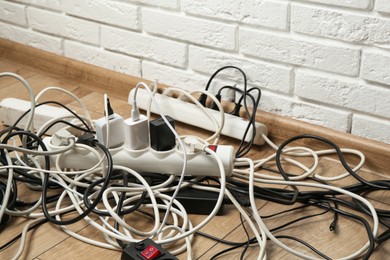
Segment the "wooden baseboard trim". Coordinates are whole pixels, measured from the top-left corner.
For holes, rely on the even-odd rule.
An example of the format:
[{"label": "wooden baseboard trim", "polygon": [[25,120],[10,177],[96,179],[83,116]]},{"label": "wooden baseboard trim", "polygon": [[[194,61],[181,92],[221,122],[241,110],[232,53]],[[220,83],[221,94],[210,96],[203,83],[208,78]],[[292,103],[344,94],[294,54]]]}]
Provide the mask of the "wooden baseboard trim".
[{"label": "wooden baseboard trim", "polygon": [[[53,75],[61,75],[73,81],[100,89],[110,90],[109,94],[119,97],[127,97],[129,88],[141,80],[140,78],[130,76],[91,65],[21,44],[0,38],[0,58],[23,64],[35,70]],[[341,147],[358,149],[364,153],[367,157],[366,168],[372,171],[378,171],[387,173],[390,166],[390,145],[319,126],[314,125],[286,117],[262,111],[258,112],[257,120],[267,125],[271,137],[284,140],[297,135],[306,134],[318,135],[333,141]],[[305,140],[305,144],[311,144],[318,147],[324,148],[316,142]]]}]

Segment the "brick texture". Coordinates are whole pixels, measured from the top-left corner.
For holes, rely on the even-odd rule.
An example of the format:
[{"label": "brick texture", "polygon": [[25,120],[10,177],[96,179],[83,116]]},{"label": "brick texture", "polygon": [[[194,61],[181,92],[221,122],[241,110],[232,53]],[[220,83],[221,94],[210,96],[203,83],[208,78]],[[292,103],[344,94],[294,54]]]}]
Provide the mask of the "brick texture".
[{"label": "brick texture", "polygon": [[390,1],[386,0],[376,0],[375,3],[375,10],[379,12],[390,13]]},{"label": "brick texture", "polygon": [[390,121],[367,116],[358,114],[353,116],[352,133],[353,134],[376,140],[381,142],[390,143],[390,138],[388,134],[390,131]]},{"label": "brick texture", "polygon": [[85,1],[73,0],[67,0],[63,2],[63,10],[67,13],[78,17],[85,18],[101,22],[131,29],[139,29],[138,12],[138,8],[137,6],[106,0],[98,0],[100,1],[92,0]]},{"label": "brick texture", "polygon": [[[319,125],[390,143],[390,69],[390,0],[166,0],[2,0],[0,4],[0,37],[32,46],[98,66],[169,85],[193,90],[204,87],[212,73],[223,66],[234,65],[243,69],[247,76],[248,86],[262,89],[261,109]],[[233,70],[229,70],[217,77],[210,87],[211,93],[216,93],[222,85],[233,85],[242,88],[242,76]],[[241,96],[231,91],[223,91],[223,97],[231,101]]]},{"label": "brick texture", "polygon": [[362,65],[362,76],[364,79],[385,84],[390,85],[390,71],[389,67],[390,63],[390,53],[385,54],[378,52],[366,51],[368,52],[363,52]]},{"label": "brick texture", "polygon": [[342,107],[354,109],[390,118],[390,88],[386,88],[346,81],[338,80],[303,72],[298,72],[296,75],[295,90],[295,94],[303,98],[312,100],[328,104],[336,105]]},{"label": "brick texture", "polygon": [[208,17],[240,22],[253,25],[257,25],[276,29],[285,30],[288,28],[288,3],[286,2],[263,0],[265,1],[250,0],[246,1],[228,0],[215,0],[211,1],[207,0],[182,0],[182,6],[183,10],[189,13]]},{"label": "brick texture", "polygon": [[67,38],[73,39],[84,42],[97,45],[99,42],[99,25],[95,23],[80,19],[46,11],[35,8],[28,8],[27,13],[29,21],[30,26],[35,30]]},{"label": "brick texture", "polygon": [[135,58],[107,51],[101,48],[93,47],[83,44],[66,40],[64,44],[64,55],[71,58],[78,60],[101,67],[112,70],[137,76],[140,77],[140,68],[141,64],[140,60]]},{"label": "brick texture", "polygon": [[159,62],[181,67],[183,67],[186,63],[186,52],[187,50],[185,44],[180,43],[169,40],[149,36],[137,33],[114,28],[105,26],[103,26],[101,33],[101,42],[102,46],[108,49],[120,52],[154,60]]},{"label": "brick texture", "polygon": [[27,22],[25,12],[25,6],[17,4],[1,1],[0,4],[0,21],[3,21],[19,25],[27,25]]},{"label": "brick texture", "polygon": [[188,17],[184,17],[180,15],[159,11],[161,10],[144,9],[142,12],[142,17],[143,27],[147,32],[164,36],[171,38],[214,47],[224,49],[231,50],[235,49],[235,42],[236,26],[228,25],[211,21],[206,21],[202,19]]},{"label": "brick texture", "polygon": [[322,44],[314,41],[305,41],[292,38],[288,36],[281,36],[260,32],[250,29],[243,29],[240,33],[240,46],[242,53],[251,56],[278,61],[286,63],[319,69],[349,75],[358,75],[360,57],[360,52],[356,49]]},{"label": "brick texture", "polygon": [[390,23],[390,19],[358,15],[321,8],[310,7],[299,5],[293,5],[291,16],[292,30],[298,32],[322,37],[326,37],[354,43],[385,45],[389,46],[390,42],[389,33]]}]

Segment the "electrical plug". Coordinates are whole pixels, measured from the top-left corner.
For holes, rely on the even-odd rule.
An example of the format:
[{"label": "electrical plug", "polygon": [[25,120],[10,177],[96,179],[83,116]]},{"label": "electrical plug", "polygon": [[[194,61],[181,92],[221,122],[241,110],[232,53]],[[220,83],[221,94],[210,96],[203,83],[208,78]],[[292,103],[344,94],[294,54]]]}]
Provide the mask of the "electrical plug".
[{"label": "electrical plug", "polygon": [[74,135],[73,135],[68,131],[64,129],[62,129],[58,131],[52,136],[51,143],[52,145],[57,146],[68,146],[71,142],[71,141],[75,142],[76,139]]}]

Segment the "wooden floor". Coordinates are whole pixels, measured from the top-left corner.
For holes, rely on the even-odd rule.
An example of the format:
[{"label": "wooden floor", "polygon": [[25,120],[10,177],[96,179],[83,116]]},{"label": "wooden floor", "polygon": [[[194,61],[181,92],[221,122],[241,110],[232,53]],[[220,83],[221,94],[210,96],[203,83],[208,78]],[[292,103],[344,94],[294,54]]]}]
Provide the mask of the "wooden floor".
[{"label": "wooden floor", "polygon": [[[290,235],[298,237],[308,242],[327,255],[336,258],[350,254],[366,243],[367,239],[364,228],[360,224],[341,217],[336,232],[330,232],[329,227],[333,216],[330,212],[321,216],[307,220],[281,230],[277,234]],[[28,234],[27,246],[22,259],[120,259],[121,252],[104,249],[84,243],[66,234],[57,226],[50,224],[45,224]],[[107,92],[111,97],[111,104],[116,112],[126,118],[130,115],[130,108],[126,101],[127,97],[116,94],[115,88],[104,90],[97,88],[91,88],[83,83],[59,76],[54,76],[8,60],[0,60],[0,72],[14,72],[22,76],[31,84],[35,93],[48,86],[58,86],[70,90],[84,101],[95,119],[102,116],[103,98],[103,93]],[[233,241],[246,241],[246,236],[241,224],[239,213],[231,206],[227,206],[224,215],[215,217],[202,231],[217,237]],[[193,246],[193,259],[210,259],[213,255],[228,247],[221,244],[205,238],[196,236]],[[10,78],[0,78],[0,98],[13,97],[28,99],[27,93],[20,84]],[[264,221],[268,227],[272,228],[304,215],[321,211],[312,209],[284,214]],[[20,233],[27,220],[20,218],[13,218],[11,224],[0,234],[0,246],[16,235]],[[104,241],[101,233],[81,220],[76,224],[70,226],[71,230],[79,234]],[[325,157],[320,160],[319,171],[325,174],[336,174],[344,171],[341,166],[334,158]],[[271,242],[267,242],[267,254],[269,259],[299,259],[280,248]],[[278,212],[291,207],[259,200],[257,202],[259,213],[263,216]],[[390,192],[377,192],[370,195],[370,199],[376,207],[390,210]],[[251,159],[261,158],[273,152],[267,145],[253,148],[250,154]],[[387,242],[373,254],[372,259],[390,259],[390,243]],[[369,180],[389,178],[389,173],[364,170],[359,175]],[[46,95],[45,99],[54,99],[68,105],[76,111],[80,111],[77,105],[65,95]],[[19,241],[0,253],[0,259],[9,259],[17,252]],[[202,135],[208,134],[203,131],[199,132],[192,128],[179,124],[179,133],[184,134],[190,133]],[[239,259],[242,248],[226,254],[220,259]],[[287,244],[298,250],[313,255],[309,250],[297,243],[283,240]],[[139,226],[148,225],[148,219],[140,215],[135,215],[134,220]],[[38,194],[23,187],[25,195],[22,199],[33,200]],[[250,247],[245,259],[254,259],[258,251],[257,247]],[[191,215],[191,221],[195,224],[203,220],[205,216]],[[335,184],[339,186],[354,183],[354,179],[348,178]],[[237,145],[236,141],[225,138],[222,142]],[[297,169],[289,166],[288,171],[298,173]],[[181,259],[186,259],[186,254],[177,256]],[[311,163],[310,159],[303,159],[303,162]],[[273,140],[278,143],[282,140]]]}]

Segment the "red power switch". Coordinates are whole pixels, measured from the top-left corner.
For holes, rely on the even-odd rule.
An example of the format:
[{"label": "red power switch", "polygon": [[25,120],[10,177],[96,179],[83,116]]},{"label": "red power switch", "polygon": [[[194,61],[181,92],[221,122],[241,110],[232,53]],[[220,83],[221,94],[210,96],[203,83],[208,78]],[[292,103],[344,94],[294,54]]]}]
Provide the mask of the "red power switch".
[{"label": "red power switch", "polygon": [[217,151],[217,149],[218,145],[209,145],[209,149],[215,152]]},{"label": "red power switch", "polygon": [[160,251],[155,247],[153,245],[149,245],[148,247],[141,252],[141,254],[145,259],[150,260],[154,259],[160,255]]}]

